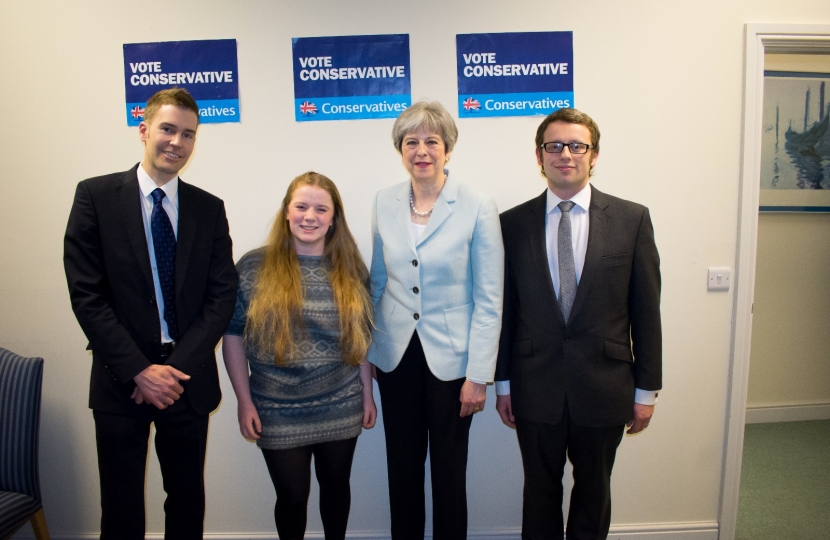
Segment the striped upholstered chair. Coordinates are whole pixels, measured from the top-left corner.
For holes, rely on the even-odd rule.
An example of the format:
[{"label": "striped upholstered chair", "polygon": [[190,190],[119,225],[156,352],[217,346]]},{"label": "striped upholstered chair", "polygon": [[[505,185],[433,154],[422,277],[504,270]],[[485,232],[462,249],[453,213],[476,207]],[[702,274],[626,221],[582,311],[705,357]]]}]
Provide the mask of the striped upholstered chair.
[{"label": "striped upholstered chair", "polygon": [[42,507],[38,468],[38,443],[43,365],[43,358],[24,358],[0,347],[0,539],[6,540],[28,521],[31,521],[37,540],[49,540],[49,535]]}]

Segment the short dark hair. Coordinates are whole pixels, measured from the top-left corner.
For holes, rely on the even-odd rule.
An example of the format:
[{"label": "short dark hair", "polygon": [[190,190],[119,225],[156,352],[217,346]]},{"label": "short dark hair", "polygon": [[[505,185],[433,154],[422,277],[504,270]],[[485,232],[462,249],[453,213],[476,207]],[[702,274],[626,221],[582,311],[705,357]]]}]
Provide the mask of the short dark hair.
[{"label": "short dark hair", "polygon": [[550,124],[557,121],[583,125],[588,129],[591,135],[591,145],[595,152],[599,152],[600,131],[597,125],[591,117],[581,111],[571,108],[562,108],[552,113],[546,117],[538,127],[535,141],[537,150],[541,148],[542,144],[546,141],[543,140],[545,131]]},{"label": "short dark hair", "polygon": [[197,126],[199,122],[199,109],[197,103],[188,91],[183,88],[175,87],[162,90],[154,94],[147,102],[144,113],[144,122],[149,124],[154,116],[163,105],[173,105],[183,109],[189,110],[195,113],[197,118]]}]

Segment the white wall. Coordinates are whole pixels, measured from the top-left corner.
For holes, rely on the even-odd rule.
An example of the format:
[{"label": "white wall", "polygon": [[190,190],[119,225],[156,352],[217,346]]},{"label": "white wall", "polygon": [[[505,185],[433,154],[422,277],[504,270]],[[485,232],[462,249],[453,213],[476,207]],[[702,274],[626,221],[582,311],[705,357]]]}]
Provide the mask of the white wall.
[{"label": "white wall", "polygon": [[[695,538],[714,538],[711,528],[717,520],[724,444],[732,293],[706,293],[706,266],[735,266],[741,132],[743,25],[748,22],[830,23],[830,5],[825,0],[660,2],[645,0],[614,2],[590,0],[568,5],[532,0],[505,2],[464,0],[415,2],[307,0],[119,2],[84,0],[61,2],[0,0],[0,307],[0,344],[19,353],[46,357],[42,425],[41,474],[47,519],[55,538],[77,537],[98,531],[98,491],[92,416],[86,407],[89,364],[84,338],[70,310],[62,267],[62,238],[75,184],[83,178],[129,168],[142,156],[136,130],[124,126],[122,43],[219,38],[238,39],[242,123],[202,126],[194,158],[182,177],[226,200],[237,256],[260,244],[289,179],[310,168],[332,176],[343,192],[350,223],[366,256],[369,252],[369,205],[375,190],[406,178],[390,140],[391,121],[296,123],[292,117],[291,36],[410,33],[413,98],[439,99],[453,111],[455,87],[454,34],[474,32],[574,30],[576,105],[595,117],[603,132],[603,149],[594,182],[600,189],[650,206],[662,259],[665,380],[655,418],[645,434],[622,441],[614,477],[614,526],[616,531],[675,530]],[[271,512],[274,496],[258,451],[238,435],[233,394],[225,377],[225,400],[212,418],[207,467],[208,532],[274,535]],[[503,210],[540,193],[544,186],[535,165],[532,140],[539,118],[459,120],[460,138],[451,164],[454,175],[493,195]],[[475,533],[515,532],[520,523],[522,469],[514,435],[497,420],[491,392],[487,410],[473,422],[469,472],[470,530]],[[362,435],[355,460],[350,531],[383,534],[389,530],[382,428]],[[160,479],[152,457],[148,485],[148,532],[161,532],[163,522]],[[312,510],[308,531],[322,530]]]}]

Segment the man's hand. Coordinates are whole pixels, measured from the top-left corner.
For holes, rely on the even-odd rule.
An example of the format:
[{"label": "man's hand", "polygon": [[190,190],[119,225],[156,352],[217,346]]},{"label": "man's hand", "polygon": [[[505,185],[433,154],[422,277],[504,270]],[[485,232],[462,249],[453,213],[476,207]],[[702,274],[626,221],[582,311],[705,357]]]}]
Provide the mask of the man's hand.
[{"label": "man's hand", "polygon": [[640,432],[648,426],[654,411],[655,405],[646,405],[635,403],[634,406],[634,417],[632,421],[627,424],[628,429],[626,433],[632,435]]},{"label": "man's hand", "polygon": [[145,403],[145,399],[139,387],[137,386],[136,386],[133,391],[131,395],[131,399],[135,401],[135,403],[141,405],[139,404]]},{"label": "man's hand", "polygon": [[467,380],[463,384],[460,395],[461,408],[460,417],[464,417],[483,410],[486,398],[486,384],[477,383]]},{"label": "man's hand", "polygon": [[497,395],[496,400],[496,409],[504,424],[510,428],[515,429],[515,418],[512,412],[512,402],[510,393],[503,395]]},{"label": "man's hand", "polygon": [[190,376],[168,365],[152,364],[133,378],[137,386],[132,396],[136,403],[147,402],[160,409],[165,409],[179,399],[184,390],[178,381],[189,380]]}]

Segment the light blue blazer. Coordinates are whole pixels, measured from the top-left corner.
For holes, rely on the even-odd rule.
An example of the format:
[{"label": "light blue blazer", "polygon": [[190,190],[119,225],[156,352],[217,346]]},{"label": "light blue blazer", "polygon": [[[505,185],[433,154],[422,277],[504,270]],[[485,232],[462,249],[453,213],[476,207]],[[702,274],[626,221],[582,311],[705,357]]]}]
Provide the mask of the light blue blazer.
[{"label": "light blue blazer", "polygon": [[481,382],[493,382],[502,317],[504,266],[504,252],[497,206],[490,197],[448,177],[420,240],[414,243],[410,218],[409,181],[379,191],[375,198],[372,217],[373,251],[371,266],[371,294],[375,308],[372,340],[367,359],[384,372],[389,372],[399,364],[413,334],[417,330],[430,370],[440,380],[451,380],[464,377]]}]

